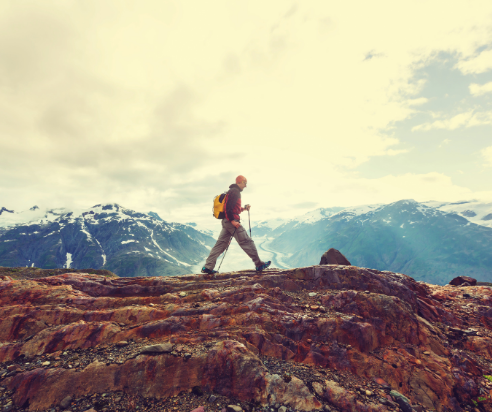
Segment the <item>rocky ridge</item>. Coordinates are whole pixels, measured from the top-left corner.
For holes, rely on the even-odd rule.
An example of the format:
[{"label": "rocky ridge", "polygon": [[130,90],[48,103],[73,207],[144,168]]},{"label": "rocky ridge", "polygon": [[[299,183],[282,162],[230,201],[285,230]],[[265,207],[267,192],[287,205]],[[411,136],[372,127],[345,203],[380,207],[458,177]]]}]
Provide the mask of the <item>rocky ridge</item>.
[{"label": "rocky ridge", "polygon": [[207,410],[219,410],[229,405],[248,411],[324,410],[329,411],[450,411],[473,410],[490,411],[491,382],[485,377],[492,374],[492,288],[485,286],[439,286],[418,282],[406,275],[351,266],[318,265],[290,270],[269,269],[260,275],[253,271],[167,277],[112,278],[90,274],[70,273],[43,278],[15,280],[8,276],[0,276],[0,404],[3,410],[106,411],[128,410],[151,411],[188,411],[201,405]]}]

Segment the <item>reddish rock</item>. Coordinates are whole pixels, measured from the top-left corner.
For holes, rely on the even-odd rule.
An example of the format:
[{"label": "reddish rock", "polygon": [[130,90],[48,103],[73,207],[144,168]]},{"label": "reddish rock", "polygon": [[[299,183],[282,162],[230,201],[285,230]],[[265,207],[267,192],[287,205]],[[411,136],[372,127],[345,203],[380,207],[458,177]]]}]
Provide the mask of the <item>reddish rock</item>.
[{"label": "reddish rock", "polygon": [[385,406],[372,403],[365,404],[357,400],[356,396],[354,394],[347,391],[336,382],[332,381],[325,381],[326,389],[323,395],[324,399],[325,399],[340,410],[354,412],[358,411],[369,412],[380,412],[387,411]]},{"label": "reddish rock", "polygon": [[328,251],[323,254],[321,258],[320,265],[327,265],[331,264],[336,265],[345,265],[349,266],[351,265],[347,258],[339,251],[331,247]]},{"label": "reddish rock", "polygon": [[468,286],[475,286],[477,282],[477,280],[471,277],[467,276],[458,276],[451,280],[449,284],[451,285],[460,286],[458,285],[463,285],[465,282],[468,283]]},{"label": "reddish rock", "polygon": [[[12,391],[15,407],[43,410],[57,406],[69,396],[74,399],[102,392],[127,391],[131,394],[163,399],[199,387],[205,391],[262,405],[279,404],[298,410],[322,409],[321,400],[342,410],[375,411],[385,410],[374,395],[364,404],[340,382],[310,381],[320,368],[340,373],[344,376],[390,386],[415,403],[436,411],[457,410],[473,398],[482,375],[492,371],[492,363],[487,366],[453,348],[465,349],[491,361],[489,331],[492,327],[492,309],[464,312],[462,307],[468,302],[457,289],[420,283],[405,275],[351,266],[316,266],[287,270],[269,270],[259,277],[254,270],[216,274],[213,278],[201,275],[154,278],[113,278],[75,273],[39,279],[0,282],[0,369],[29,362],[25,370],[11,367],[1,385]],[[483,306],[492,307],[492,290],[478,285],[476,301]],[[265,356],[293,369],[288,378],[262,361]],[[312,306],[307,294],[317,291],[324,310],[305,311],[305,305]],[[312,371],[308,375],[297,374],[296,369],[302,364]],[[43,368],[37,361],[49,358],[51,363]],[[146,347],[164,348],[144,354]],[[471,327],[482,333],[479,337],[468,331]]]}]

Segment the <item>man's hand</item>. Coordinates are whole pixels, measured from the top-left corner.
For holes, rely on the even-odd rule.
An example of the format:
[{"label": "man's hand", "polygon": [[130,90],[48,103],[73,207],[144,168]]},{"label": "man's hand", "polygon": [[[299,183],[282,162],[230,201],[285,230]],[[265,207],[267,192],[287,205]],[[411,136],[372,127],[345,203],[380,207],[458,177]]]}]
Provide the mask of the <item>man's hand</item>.
[{"label": "man's hand", "polygon": [[245,210],[249,211],[251,207],[249,204],[248,205],[244,205],[246,206],[242,209]]},{"label": "man's hand", "polygon": [[230,222],[232,223],[232,225],[237,229],[241,226],[239,222],[234,220]]}]

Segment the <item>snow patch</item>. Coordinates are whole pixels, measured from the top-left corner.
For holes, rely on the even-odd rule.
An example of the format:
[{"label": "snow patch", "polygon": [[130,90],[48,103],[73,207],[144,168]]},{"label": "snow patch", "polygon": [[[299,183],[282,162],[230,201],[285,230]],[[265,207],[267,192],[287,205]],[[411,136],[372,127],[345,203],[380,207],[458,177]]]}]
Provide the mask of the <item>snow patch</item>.
[{"label": "snow patch", "polygon": [[67,252],[66,257],[66,262],[64,268],[70,268],[70,267],[72,263],[72,254]]},{"label": "snow patch", "polygon": [[153,230],[151,230],[151,239],[157,248],[167,255],[180,264],[187,266],[191,266],[193,265],[183,262],[180,261],[170,254],[162,249],[157,243],[154,238],[153,235]]}]

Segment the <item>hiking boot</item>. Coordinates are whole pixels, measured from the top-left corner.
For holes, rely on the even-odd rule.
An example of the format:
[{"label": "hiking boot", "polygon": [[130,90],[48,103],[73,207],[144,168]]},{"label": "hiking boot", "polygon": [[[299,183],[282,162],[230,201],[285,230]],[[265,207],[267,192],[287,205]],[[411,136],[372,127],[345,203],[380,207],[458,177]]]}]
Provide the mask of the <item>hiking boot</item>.
[{"label": "hiking boot", "polygon": [[213,274],[218,273],[217,271],[208,269],[209,268],[203,267],[201,271],[202,273],[209,274]]},{"label": "hiking boot", "polygon": [[265,263],[257,267],[256,266],[256,271],[259,272],[260,272],[265,269],[266,269],[271,265],[271,261],[269,261]]}]

